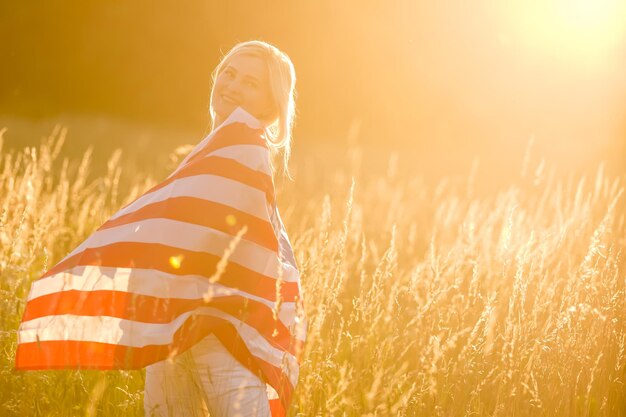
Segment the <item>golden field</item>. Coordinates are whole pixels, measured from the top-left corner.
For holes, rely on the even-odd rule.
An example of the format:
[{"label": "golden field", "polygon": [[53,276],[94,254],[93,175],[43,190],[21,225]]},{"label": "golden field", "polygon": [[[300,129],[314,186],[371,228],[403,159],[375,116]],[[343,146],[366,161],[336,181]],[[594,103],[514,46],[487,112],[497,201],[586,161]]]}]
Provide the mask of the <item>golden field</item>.
[{"label": "golden field", "polygon": [[[299,262],[308,321],[308,338],[302,361],[301,375],[290,416],[626,416],[626,234],[624,192],[626,177],[607,175],[600,163],[592,176],[560,178],[524,158],[517,177],[506,187],[478,194],[475,171],[460,179],[444,178],[431,185],[420,177],[399,174],[394,155],[379,172],[364,169],[360,148],[351,147],[340,165],[300,171],[301,181],[277,183],[279,206]],[[0,168],[0,416],[143,416],[141,371],[41,371],[17,372],[13,370],[16,335],[30,284],[88,236],[114,212],[162,178],[124,165],[119,150],[108,155],[103,175],[89,176],[94,154],[88,151],[81,159],[61,158],[65,131],[57,128],[40,146],[1,152]],[[172,151],[172,164],[182,155]]]}]

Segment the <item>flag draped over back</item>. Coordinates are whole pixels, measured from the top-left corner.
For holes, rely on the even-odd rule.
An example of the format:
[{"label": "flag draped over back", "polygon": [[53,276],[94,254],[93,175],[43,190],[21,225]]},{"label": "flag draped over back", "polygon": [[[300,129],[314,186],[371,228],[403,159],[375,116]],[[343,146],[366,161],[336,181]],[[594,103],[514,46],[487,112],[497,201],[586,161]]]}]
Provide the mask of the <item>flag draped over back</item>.
[{"label": "flag draped over back", "polygon": [[171,175],[116,213],[73,251],[32,284],[18,335],[15,369],[137,369],[181,353],[209,334],[214,333],[239,361],[262,378],[267,384],[273,416],[279,415],[287,409],[299,372],[298,358],[306,331],[302,313],[299,274],[292,248],[276,205],[268,146],[261,123],[239,106],[221,125],[195,147]]}]

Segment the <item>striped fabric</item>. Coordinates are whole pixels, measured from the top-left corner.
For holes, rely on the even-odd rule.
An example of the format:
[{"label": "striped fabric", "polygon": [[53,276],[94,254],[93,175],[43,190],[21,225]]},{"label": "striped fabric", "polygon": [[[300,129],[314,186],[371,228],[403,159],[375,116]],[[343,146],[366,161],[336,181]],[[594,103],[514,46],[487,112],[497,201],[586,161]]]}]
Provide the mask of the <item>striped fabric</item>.
[{"label": "striped fabric", "polygon": [[282,415],[289,405],[299,372],[298,358],[306,331],[302,313],[299,274],[291,245],[276,206],[268,146],[261,123],[240,107],[189,154],[170,176],[116,213],[94,233],[32,285],[18,334],[16,370],[76,368],[85,369],[137,369],[181,353],[212,332],[241,363],[260,376],[267,384],[273,416]]}]

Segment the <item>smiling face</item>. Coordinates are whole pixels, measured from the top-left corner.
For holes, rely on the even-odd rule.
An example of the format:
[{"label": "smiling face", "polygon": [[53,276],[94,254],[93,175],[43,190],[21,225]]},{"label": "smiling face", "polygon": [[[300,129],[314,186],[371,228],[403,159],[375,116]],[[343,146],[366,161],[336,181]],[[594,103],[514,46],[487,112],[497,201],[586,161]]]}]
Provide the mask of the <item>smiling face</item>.
[{"label": "smiling face", "polygon": [[275,108],[270,90],[268,69],[262,59],[253,55],[241,53],[233,56],[226,62],[216,78],[211,100],[212,106],[215,113],[215,126],[219,125],[239,106],[260,120],[269,121],[274,117]]}]

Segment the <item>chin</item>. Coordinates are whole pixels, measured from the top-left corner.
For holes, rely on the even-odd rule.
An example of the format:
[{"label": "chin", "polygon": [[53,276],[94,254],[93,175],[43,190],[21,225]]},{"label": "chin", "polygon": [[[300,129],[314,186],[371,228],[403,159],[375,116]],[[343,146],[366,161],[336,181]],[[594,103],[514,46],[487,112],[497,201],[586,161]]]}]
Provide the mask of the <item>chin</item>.
[{"label": "chin", "polygon": [[216,117],[221,119],[224,120],[234,111],[236,107],[234,106],[230,106],[226,108],[222,106],[217,107],[218,106],[214,107],[214,111],[216,115]]}]

